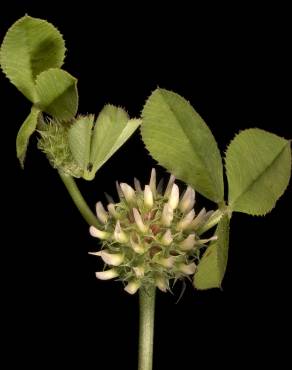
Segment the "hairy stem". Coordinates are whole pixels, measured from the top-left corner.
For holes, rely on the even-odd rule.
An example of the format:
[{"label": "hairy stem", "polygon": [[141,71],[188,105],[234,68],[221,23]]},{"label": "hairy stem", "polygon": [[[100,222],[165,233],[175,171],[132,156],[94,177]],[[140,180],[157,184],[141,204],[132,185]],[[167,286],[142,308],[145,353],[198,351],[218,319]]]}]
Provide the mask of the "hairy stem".
[{"label": "hairy stem", "polygon": [[73,201],[83,217],[88,224],[93,226],[98,227],[100,226],[98,221],[96,217],[89,207],[79,190],[72,176],[66,174],[61,171],[58,171],[59,174],[69,193]]},{"label": "hairy stem", "polygon": [[140,321],[139,330],[140,328],[139,337],[139,361],[138,370],[152,370],[153,356],[153,346],[154,324],[155,302],[155,287],[153,287],[147,290],[141,289],[139,291],[140,317]]}]

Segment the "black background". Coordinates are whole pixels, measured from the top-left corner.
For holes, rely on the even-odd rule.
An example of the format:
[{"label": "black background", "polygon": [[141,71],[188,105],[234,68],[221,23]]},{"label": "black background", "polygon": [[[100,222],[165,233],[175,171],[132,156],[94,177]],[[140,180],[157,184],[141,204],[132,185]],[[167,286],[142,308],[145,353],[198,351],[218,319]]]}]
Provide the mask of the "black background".
[{"label": "black background", "polygon": [[[223,153],[228,143],[239,130],[255,126],[291,139],[290,96],[291,84],[289,47],[291,28],[286,17],[287,9],[265,5],[259,9],[249,5],[225,6],[204,6],[166,3],[159,8],[146,2],[130,6],[96,2],[96,8],[83,0],[79,5],[47,2],[9,1],[0,14],[0,39],[13,22],[25,14],[46,19],[58,27],[64,36],[68,50],[64,68],[79,79],[80,113],[96,113],[109,102],[126,108],[131,116],[138,116],[146,99],[157,86],[173,90],[188,99],[209,125]],[[2,258],[4,277],[5,339],[9,349],[11,365],[16,361],[41,368],[47,365],[68,367],[74,364],[79,368],[135,369],[138,328],[138,299],[124,293],[119,283],[97,281],[93,273],[102,266],[87,252],[96,248],[96,242],[88,234],[88,227],[78,213],[56,173],[36,147],[36,137],[31,140],[24,171],[20,169],[15,154],[15,137],[20,126],[29,112],[30,104],[1,73],[1,85],[2,216]],[[222,290],[196,292],[189,286],[179,303],[175,304],[181,288],[174,289],[174,296],[158,293],[155,345],[155,369],[171,368],[178,359],[180,368],[197,368],[200,363],[208,367],[215,359],[216,365],[233,366],[283,360],[286,352],[283,336],[288,329],[290,263],[288,257],[291,248],[290,231],[284,225],[290,218],[291,186],[272,212],[263,219],[235,213],[232,220],[229,262]],[[115,195],[114,180],[132,182],[134,175],[146,183],[154,163],[144,148],[137,132],[119,152],[112,157],[100,171],[93,182],[78,181],[80,187],[91,205],[100,200],[105,201],[104,191]],[[159,176],[165,176],[163,169],[157,166]]]}]

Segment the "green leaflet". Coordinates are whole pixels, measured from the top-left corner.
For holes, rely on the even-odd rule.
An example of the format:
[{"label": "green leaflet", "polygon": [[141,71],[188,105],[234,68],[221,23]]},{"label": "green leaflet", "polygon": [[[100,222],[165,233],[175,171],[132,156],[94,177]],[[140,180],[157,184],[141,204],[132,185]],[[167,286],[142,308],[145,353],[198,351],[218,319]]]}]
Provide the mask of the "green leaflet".
[{"label": "green leaflet", "polygon": [[229,227],[230,221],[228,215],[224,215],[220,221],[217,227],[216,234],[218,236],[218,240],[213,243],[208,247],[203,256],[198,266],[197,271],[194,276],[194,287],[200,290],[204,290],[212,288],[217,288],[221,287],[222,280],[223,280],[227,264],[228,256],[229,234]]},{"label": "green leaflet", "polygon": [[20,161],[22,167],[24,166],[24,162],[28,144],[29,142],[30,137],[35,130],[37,125],[38,119],[38,117],[40,113],[39,109],[32,107],[30,114],[28,116],[22,125],[17,135],[16,144],[17,156]]},{"label": "green leaflet", "polygon": [[75,78],[65,71],[60,69],[54,68],[43,72],[37,76],[36,83],[36,90],[39,100],[37,106],[43,111],[60,120],[69,120],[75,116],[77,112],[78,106],[77,79]]},{"label": "green leaflet", "polygon": [[6,75],[10,80],[31,102],[36,103],[38,99],[35,87],[35,79],[40,73],[50,68],[61,67],[65,54],[65,45],[62,36],[54,26],[46,21],[28,16],[24,16],[12,25],[8,31],[3,41],[0,52],[0,63],[3,70]]},{"label": "green leaflet", "polygon": [[78,117],[76,121],[74,122],[69,130],[69,144],[73,157],[79,166],[85,172],[89,163],[90,156],[91,140],[92,130],[94,122],[94,115],[89,116],[84,116]]},{"label": "green leaflet", "polygon": [[92,179],[99,168],[123,145],[139,126],[141,124],[141,120],[137,119],[130,119],[127,113],[121,108],[116,107],[112,105],[106,105],[99,114],[97,118],[93,133],[90,160],[91,165],[92,163],[92,171],[88,172],[87,175],[88,179]]},{"label": "green leaflet", "polygon": [[84,172],[83,177],[88,180],[92,180],[100,167],[120,148],[141,124],[141,120],[137,119],[130,119],[125,111],[121,108],[115,107],[111,105],[106,105],[98,116],[93,128],[93,116],[79,118],[72,125],[69,131],[69,144],[74,158]]},{"label": "green leaflet", "polygon": [[253,215],[263,215],[272,210],[277,200],[284,192],[289,182],[291,171],[291,157],[290,142],[271,133],[258,129],[247,129],[238,134],[232,141],[229,146],[226,155],[226,166],[229,189],[229,205],[233,211],[243,212]]},{"label": "green leaflet", "polygon": [[176,93],[162,89],[157,89],[152,94],[147,101],[142,112],[143,122],[141,129],[143,140],[152,157],[178,178],[189,184],[206,197],[218,203],[222,201],[224,196],[223,179],[223,168],[220,153],[216,142],[209,128],[198,114],[187,101]]}]

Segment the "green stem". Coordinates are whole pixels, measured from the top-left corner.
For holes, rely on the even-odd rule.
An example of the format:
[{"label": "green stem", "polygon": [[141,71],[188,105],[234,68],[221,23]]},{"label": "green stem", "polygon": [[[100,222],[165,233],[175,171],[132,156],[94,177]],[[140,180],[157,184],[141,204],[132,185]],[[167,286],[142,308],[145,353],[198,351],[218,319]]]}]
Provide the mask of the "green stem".
[{"label": "green stem", "polygon": [[153,346],[154,324],[155,302],[155,287],[153,287],[147,290],[141,289],[139,291],[140,317],[140,321],[139,330],[140,328],[139,337],[139,363],[138,370],[152,370],[153,356]]},{"label": "green stem", "polygon": [[66,174],[61,171],[58,171],[59,174],[69,193],[73,201],[83,217],[88,224],[93,226],[98,227],[100,226],[98,221],[96,217],[89,207],[79,190],[72,176]]}]

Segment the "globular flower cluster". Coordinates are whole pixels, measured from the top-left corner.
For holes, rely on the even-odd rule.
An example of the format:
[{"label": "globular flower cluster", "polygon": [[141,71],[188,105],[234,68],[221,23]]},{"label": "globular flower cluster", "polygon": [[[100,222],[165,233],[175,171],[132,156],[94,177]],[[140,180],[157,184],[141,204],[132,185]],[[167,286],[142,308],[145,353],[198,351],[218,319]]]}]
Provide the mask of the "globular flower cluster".
[{"label": "globular flower cluster", "polygon": [[139,181],[135,178],[135,189],[125,183],[117,184],[117,188],[120,199],[120,203],[110,203],[105,210],[101,202],[96,203],[96,213],[101,225],[99,229],[93,226],[90,227],[90,234],[103,241],[101,251],[90,253],[102,258],[106,265],[105,271],[96,272],[97,278],[104,280],[117,278],[125,283],[125,290],[132,295],[141,287],[147,288],[154,285],[164,292],[170,289],[169,281],[188,278],[195,273],[200,256],[200,249],[207,246],[208,242],[216,240],[216,235],[206,239],[199,238],[200,231],[209,228],[205,227],[214,213],[212,211],[206,212],[204,207],[197,215],[193,208],[195,203],[195,192],[189,185],[180,198],[178,186],[174,183],[175,179],[171,174],[166,190],[162,193],[161,186],[156,186],[156,173],[153,168],[149,184],[142,189]]}]

